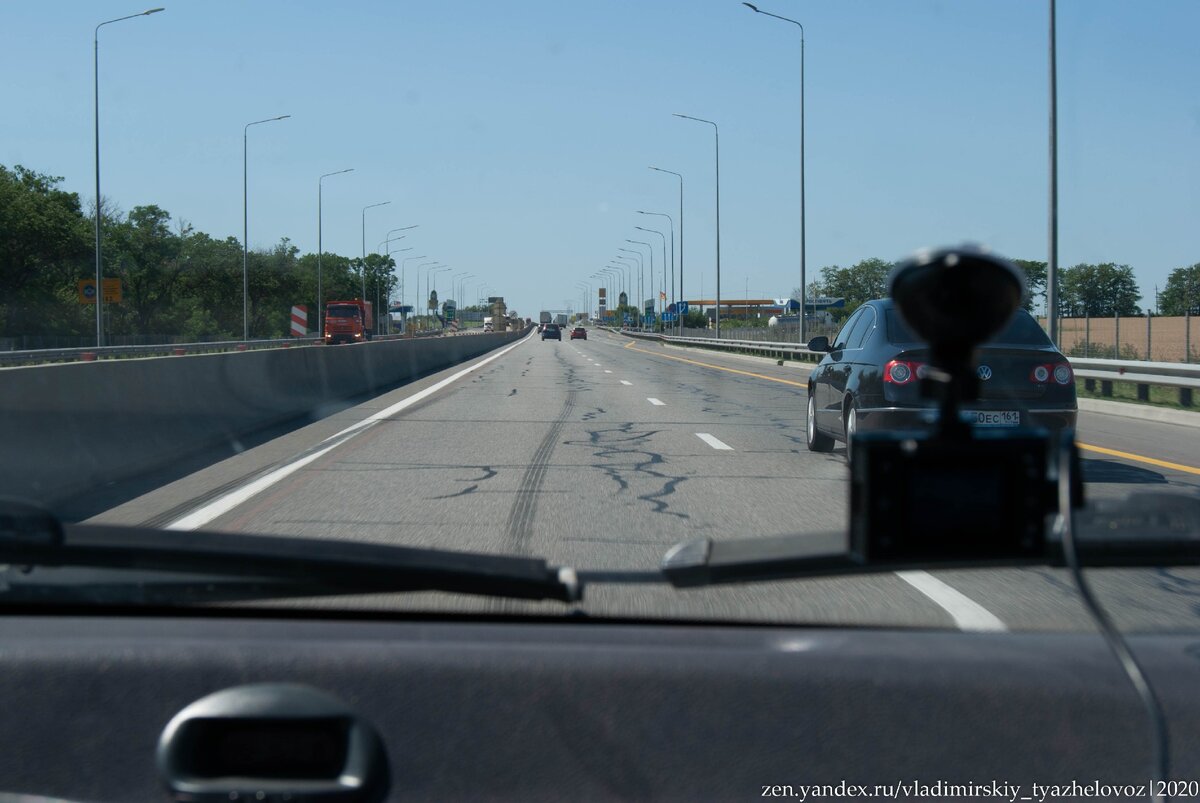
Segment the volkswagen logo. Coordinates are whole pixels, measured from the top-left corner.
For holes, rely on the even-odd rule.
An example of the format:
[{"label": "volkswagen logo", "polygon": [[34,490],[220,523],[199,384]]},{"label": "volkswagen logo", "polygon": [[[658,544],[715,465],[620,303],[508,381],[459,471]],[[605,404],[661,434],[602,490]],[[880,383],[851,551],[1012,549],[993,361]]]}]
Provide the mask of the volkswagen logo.
[{"label": "volkswagen logo", "polygon": [[986,381],[992,377],[992,369],[987,365],[980,365],[977,371],[977,375],[981,380]]}]

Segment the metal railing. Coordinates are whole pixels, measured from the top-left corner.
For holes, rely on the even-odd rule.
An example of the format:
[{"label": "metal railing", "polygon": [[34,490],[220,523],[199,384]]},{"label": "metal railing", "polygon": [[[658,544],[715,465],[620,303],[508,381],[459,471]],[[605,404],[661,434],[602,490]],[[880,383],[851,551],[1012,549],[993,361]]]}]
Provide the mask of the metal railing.
[{"label": "metal railing", "polygon": [[[314,346],[322,344],[322,338],[314,336],[259,340],[179,343],[164,343],[149,345],[124,345],[86,348],[42,349],[14,351],[0,351],[0,367],[11,367],[55,363],[130,358],[177,356],[220,353],[267,349]],[[375,335],[372,341],[436,337],[448,335],[450,330],[429,330],[415,332],[410,335],[398,334]]]},{"label": "metal railing", "polygon": [[[1200,388],[1200,365],[1184,363],[1075,358],[1069,358],[1075,377],[1085,380],[1088,390],[1092,390],[1096,381],[1101,382],[1101,395],[1112,396],[1112,382],[1124,382],[1136,385],[1138,400],[1149,401],[1149,386],[1173,387],[1179,389],[1179,405],[1187,407],[1193,406],[1193,392]],[[819,360],[824,353],[811,351],[804,345],[795,343],[704,337],[679,337],[626,331],[628,336],[674,344],[718,350],[762,354],[780,359]]]}]

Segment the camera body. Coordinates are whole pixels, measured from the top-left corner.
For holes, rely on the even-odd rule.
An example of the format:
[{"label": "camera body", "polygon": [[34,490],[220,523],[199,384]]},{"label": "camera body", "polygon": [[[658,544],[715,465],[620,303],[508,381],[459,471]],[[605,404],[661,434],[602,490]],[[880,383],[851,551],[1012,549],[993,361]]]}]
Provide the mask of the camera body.
[{"label": "camera body", "polygon": [[1053,434],[1041,429],[979,429],[962,416],[963,404],[977,398],[978,388],[974,362],[978,346],[988,340],[1010,319],[1028,293],[1024,275],[1014,264],[972,246],[965,247],[922,252],[897,266],[889,280],[890,292],[906,324],[928,344],[932,358],[929,373],[922,381],[922,394],[937,404],[938,416],[930,432],[861,432],[851,440],[850,548],[857,560],[922,564],[965,562],[981,559],[1010,559],[1017,563],[1046,558],[1048,521],[1059,509],[1059,478],[1067,471],[1072,506],[1082,506],[1082,485],[1072,431]]},{"label": "camera body", "polygon": [[968,437],[946,438],[935,432],[874,432],[858,434],[853,441],[850,498],[850,549],[859,559],[928,563],[1010,558],[1017,562],[1046,557],[1047,518],[1057,512],[1057,485],[1063,459],[1076,459],[1069,432],[1064,443],[1043,429],[970,430]]}]

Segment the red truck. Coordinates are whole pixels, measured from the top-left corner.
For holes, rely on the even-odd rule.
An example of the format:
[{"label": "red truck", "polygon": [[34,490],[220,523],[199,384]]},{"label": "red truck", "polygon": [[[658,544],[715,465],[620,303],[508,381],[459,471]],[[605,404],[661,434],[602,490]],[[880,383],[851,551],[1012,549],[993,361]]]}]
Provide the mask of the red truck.
[{"label": "red truck", "polygon": [[371,302],[355,299],[344,301],[331,301],[327,303],[325,317],[323,339],[326,344],[333,344],[341,342],[354,343],[370,340],[374,326],[373,310]]}]

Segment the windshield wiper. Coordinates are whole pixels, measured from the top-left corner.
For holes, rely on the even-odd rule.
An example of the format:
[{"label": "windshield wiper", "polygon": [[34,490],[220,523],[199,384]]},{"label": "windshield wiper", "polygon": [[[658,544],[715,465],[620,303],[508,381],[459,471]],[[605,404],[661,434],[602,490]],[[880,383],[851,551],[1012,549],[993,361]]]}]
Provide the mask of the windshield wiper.
[{"label": "windshield wiper", "polygon": [[532,600],[578,601],[581,591],[574,569],[550,566],[543,559],[340,541],[194,531],[185,534],[154,529],[105,525],[62,525],[51,513],[25,503],[0,501],[0,563],[26,567],[84,567],[158,573],[173,573],[277,582],[285,586],[351,594],[430,590]]},{"label": "windshield wiper", "polygon": [[[989,544],[974,543],[971,531],[963,531],[956,542],[939,540],[935,550],[917,541],[883,555],[871,552],[870,545],[829,549],[829,541],[845,543],[844,533],[789,535],[715,541],[706,537],[685,540],[672,548],[663,558],[661,572],[674,587],[686,587],[911,570],[1035,566],[1067,567],[1062,540],[1048,538],[1036,552],[988,551]],[[1100,500],[1076,514],[1079,562],[1088,568],[1200,566],[1200,500],[1177,493],[1142,492],[1120,500]]]}]

